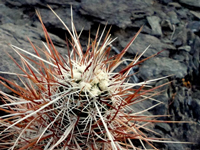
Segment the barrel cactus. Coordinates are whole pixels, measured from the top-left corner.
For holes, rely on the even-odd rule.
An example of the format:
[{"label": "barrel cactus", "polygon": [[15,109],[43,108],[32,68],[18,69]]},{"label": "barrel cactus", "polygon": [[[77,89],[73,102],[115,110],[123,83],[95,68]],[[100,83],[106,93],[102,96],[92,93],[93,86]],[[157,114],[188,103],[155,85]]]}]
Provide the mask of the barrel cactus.
[{"label": "barrel cactus", "polygon": [[21,66],[13,59],[17,66],[21,69],[24,74],[12,74],[19,77],[24,86],[20,86],[16,83],[1,77],[0,78],[11,85],[12,88],[0,80],[0,82],[10,89],[14,94],[10,95],[1,91],[3,104],[0,106],[0,110],[6,113],[0,117],[0,148],[12,150],[17,149],[23,150],[27,149],[58,150],[62,149],[77,150],[98,150],[111,149],[115,150],[122,149],[137,149],[138,144],[133,143],[136,139],[141,147],[145,149],[145,144],[149,145],[153,149],[157,149],[151,144],[159,139],[149,137],[144,130],[148,132],[154,132],[147,126],[154,122],[159,122],[155,118],[160,116],[147,116],[142,114],[155,106],[137,112],[133,109],[132,105],[139,103],[148,99],[155,100],[151,97],[157,94],[153,91],[158,87],[143,89],[147,84],[158,79],[148,81],[139,83],[128,83],[132,68],[145,60],[140,60],[141,54],[136,57],[126,66],[116,73],[116,69],[126,60],[122,60],[123,56],[138,35],[141,29],[138,32],[121,52],[115,55],[110,55],[111,48],[110,45],[114,41],[109,33],[104,34],[105,30],[100,34],[98,28],[96,36],[93,40],[89,39],[87,49],[83,49],[79,40],[80,36],[76,31],[72,18],[71,26],[72,30],[68,28],[57,14],[50,8],[53,12],[63,24],[72,38],[67,40],[69,44],[66,52],[67,56],[61,56],[55,47],[42,21],[41,16],[37,13],[42,25],[46,39],[46,43],[43,43],[45,50],[39,49],[45,54],[46,58],[41,57],[36,46],[30,42],[35,52],[35,54],[29,52],[14,45],[9,45],[19,56],[23,65]]}]

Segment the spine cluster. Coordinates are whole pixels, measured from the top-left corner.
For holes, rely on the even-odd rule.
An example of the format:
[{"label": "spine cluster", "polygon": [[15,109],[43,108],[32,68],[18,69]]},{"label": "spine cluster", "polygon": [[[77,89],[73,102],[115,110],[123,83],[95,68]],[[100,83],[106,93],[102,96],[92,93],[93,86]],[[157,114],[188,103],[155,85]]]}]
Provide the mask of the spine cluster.
[{"label": "spine cluster", "polygon": [[[131,68],[140,63],[139,59],[141,55],[132,60],[128,65],[119,72],[115,72],[116,68],[123,63],[122,57],[140,32],[140,30],[121,52],[116,55],[110,56],[110,45],[113,41],[109,33],[104,34],[105,30],[99,36],[99,30],[97,30],[96,38],[88,44],[87,48],[84,53],[72,20],[72,32],[68,28],[55,12],[53,12],[63,24],[71,36],[68,42],[70,47],[66,52],[66,57],[60,55],[53,44],[44,25],[40,16],[38,15],[44,31],[46,39],[45,49],[41,50],[46,59],[39,54],[39,50],[31,43],[34,50],[35,54],[29,52],[13,45],[10,47],[20,56],[23,65],[21,66],[11,57],[24,74],[16,74],[24,85],[20,86],[15,83],[1,77],[1,79],[9,83],[14,89],[1,82],[7,87],[17,96],[7,94],[1,91],[4,104],[0,106],[0,109],[7,113],[0,117],[0,148],[12,150],[18,149],[22,150],[29,149],[36,149],[51,150],[55,149],[84,150],[88,149],[101,150],[111,149],[115,150],[122,149],[137,149],[137,145],[133,143],[137,139],[143,149],[147,143],[152,148],[156,149],[151,143],[158,140],[149,137],[142,131],[154,132],[148,128],[157,116],[146,116],[142,114],[149,109],[147,109],[136,112],[131,106],[147,99],[155,100],[151,97],[157,93],[152,92],[155,88],[144,90],[144,85],[152,81],[137,83],[128,83],[128,79],[130,75]],[[23,54],[27,54],[26,58]]]}]

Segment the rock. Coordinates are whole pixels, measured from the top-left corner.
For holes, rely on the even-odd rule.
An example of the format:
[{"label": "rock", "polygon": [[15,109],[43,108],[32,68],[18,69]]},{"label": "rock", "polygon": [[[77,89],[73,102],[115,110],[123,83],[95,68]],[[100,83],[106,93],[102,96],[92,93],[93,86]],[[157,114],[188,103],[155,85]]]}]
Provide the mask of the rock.
[{"label": "rock", "polygon": [[46,4],[55,5],[68,5],[76,3],[71,1],[72,0],[62,0],[56,1],[58,0],[22,0],[24,1],[20,0],[6,0],[7,5],[8,4],[17,7],[15,6],[21,7],[29,5],[28,6],[30,7],[39,6],[37,5],[45,7],[48,5]]},{"label": "rock", "polygon": [[197,99],[199,99],[200,101],[200,90],[195,89],[197,90],[193,91],[192,96],[192,98]]},{"label": "rock", "polygon": [[[15,54],[11,48],[8,44],[13,43],[11,44],[18,45],[22,44],[21,47],[27,50],[32,48],[26,44],[29,42],[24,42],[23,40],[14,38],[17,37],[11,33],[13,32],[11,32],[2,28],[0,28],[0,48],[1,46],[0,53],[1,53],[0,58],[1,62],[0,63],[0,71],[3,72],[21,73],[23,72],[17,67],[13,61],[5,52],[6,52],[11,55],[14,59],[16,61],[19,63],[20,63],[20,58],[17,54],[16,52]],[[10,81],[14,81],[18,83],[21,85],[19,80],[17,76],[13,75],[4,74],[0,74],[0,76],[5,78],[9,80]],[[11,91],[9,90],[1,84],[0,86],[0,90],[10,93]],[[14,29],[18,29],[17,27],[13,25]],[[8,28],[10,25],[7,24]]]},{"label": "rock", "polygon": [[149,79],[161,77],[170,75],[174,75],[177,78],[183,78],[187,73],[187,67],[183,64],[178,61],[169,58],[163,57],[154,57],[144,62],[139,69],[139,74],[142,78],[143,80],[147,80]]},{"label": "rock", "polygon": [[172,6],[176,8],[181,8],[181,5],[179,3],[175,2],[171,2],[167,4],[169,5],[167,6]]},{"label": "rock", "polygon": [[174,46],[179,47],[184,46],[182,45],[187,45],[187,28],[186,30],[185,25],[181,25],[177,27],[176,27],[173,34],[172,39],[173,43],[174,41]]},{"label": "rock", "polygon": [[180,50],[185,50],[186,52],[190,52],[191,48],[191,46],[185,45],[187,46],[182,46],[177,49]]},{"label": "rock", "polygon": [[[148,57],[152,55],[156,54],[161,51],[163,50],[165,50],[158,55],[159,56],[165,56],[165,57],[169,56],[169,51],[166,50],[173,50],[176,48],[173,45],[162,43],[161,42],[158,38],[155,37],[150,35],[144,34],[141,33],[136,39],[133,43],[128,50],[129,53],[134,54],[138,53],[140,54],[150,45],[149,49],[143,54],[144,57]],[[130,38],[126,40],[122,40],[119,36],[119,41],[121,46],[123,47],[127,45],[127,41],[129,41],[132,39]]]},{"label": "rock", "polygon": [[[158,87],[156,86],[161,86],[158,90],[160,91],[164,91],[161,93],[167,96],[167,91],[169,87],[169,83],[169,80],[166,78],[163,79],[158,81],[155,86]],[[162,86],[164,83],[166,85]],[[168,83],[168,84],[167,84],[165,83]]]},{"label": "rock", "polygon": [[189,53],[185,51],[181,51],[177,53],[172,56],[173,59],[179,61],[183,63],[186,62],[188,65],[189,61],[190,57],[189,58]]},{"label": "rock", "polygon": [[[22,25],[26,24],[30,24],[31,21],[27,19],[23,18],[23,15],[23,14],[21,10],[12,8],[13,9],[6,7],[4,4],[0,4],[0,11],[4,13],[0,13],[0,25],[9,23]],[[24,19],[23,21],[22,18]],[[16,15],[13,15],[14,14]]]},{"label": "rock", "polygon": [[[28,23],[31,25],[37,26],[38,24],[38,20],[35,13],[35,9],[39,6],[41,7],[39,10],[40,13],[43,21],[46,27],[47,28],[51,30],[59,29],[62,30],[66,30],[65,28],[59,20],[51,11],[47,6],[47,4],[51,4],[50,5],[59,16],[67,25],[71,30],[71,10],[70,5],[73,5],[73,15],[74,23],[78,32],[80,32],[83,28],[86,30],[90,30],[92,23],[84,18],[84,17],[79,15],[77,10],[80,6],[79,7],[80,3],[76,2],[77,1],[72,2],[68,0],[62,0],[58,2],[55,0],[43,0],[45,1],[37,0],[29,1],[23,0],[25,1],[17,0],[7,0],[6,3],[15,7],[10,10],[12,11],[4,11],[6,12],[5,17],[9,16],[9,18],[12,22],[11,23],[19,24],[18,22],[20,22],[20,24]],[[24,10],[20,7],[26,7],[29,6],[27,9]],[[1,10],[3,10],[3,3],[2,6],[0,5]],[[65,37],[65,35],[64,31],[60,31],[64,34]],[[24,15],[22,12],[24,11]],[[7,10],[9,9],[8,7]],[[14,13],[15,15],[12,14]],[[0,19],[1,21],[1,16]]]},{"label": "rock", "polygon": [[166,20],[168,19],[164,20],[161,22],[161,27],[165,29],[166,31],[166,29],[169,30],[173,31],[173,27],[170,21],[171,20]]},{"label": "rock", "polygon": [[152,34],[156,36],[162,36],[162,32],[160,24],[161,19],[159,17],[155,16],[150,16],[148,17],[147,18],[148,22],[150,25],[152,30]]},{"label": "rock", "polygon": [[121,0],[119,1],[115,0],[111,1],[105,0],[82,0],[81,3],[80,12],[82,15],[91,16],[97,21],[105,25],[108,21],[108,24],[112,24],[122,28],[126,28],[126,27],[131,25],[134,18],[135,19],[144,18],[149,15],[153,14],[153,9],[151,4],[152,0],[146,0],[142,1],[138,0]]},{"label": "rock", "polygon": [[191,10],[190,12],[196,17],[199,19],[200,19],[200,12],[194,11]]},{"label": "rock", "polygon": [[192,39],[192,36],[189,40],[188,38],[188,43],[189,43],[192,49],[191,48],[190,54],[194,55],[194,57],[198,57],[200,50],[200,37],[196,36],[195,35]]},{"label": "rock", "polygon": [[[28,26],[20,26],[12,24],[7,24],[0,26],[0,28],[4,30],[5,31],[9,32],[9,33],[15,40],[16,41],[9,40],[11,39],[6,39],[6,36],[4,40],[8,43],[17,44],[21,44],[21,42],[27,42],[27,44],[30,44],[28,38],[35,44],[39,46],[42,46],[42,41],[40,40],[45,40],[45,38],[44,34],[42,30],[42,27],[38,28],[36,28]],[[66,45],[65,41],[62,40],[57,36],[53,34],[49,33],[50,36],[55,45],[62,47],[65,47]],[[18,43],[15,42],[17,41]],[[25,35],[27,36],[24,36]]]},{"label": "rock", "polygon": [[[64,30],[66,30],[62,23],[59,20],[51,11],[52,10],[40,9],[40,14],[41,12],[42,19],[44,23],[47,28],[52,30],[59,29],[64,31],[62,31],[63,35],[65,31]],[[73,16],[74,24],[76,27],[77,32],[80,32],[84,27],[84,30],[90,30],[92,23],[88,21],[83,17],[82,17],[75,11],[73,11]],[[71,28],[71,12],[70,8],[63,9],[63,8],[61,9],[54,9],[54,10],[69,28],[70,30]]]},{"label": "rock", "polygon": [[[169,98],[164,92],[164,94],[160,93],[162,94],[152,97],[156,100],[158,100],[156,101],[152,101],[153,106],[154,105],[158,104],[158,101],[160,102],[161,102],[161,103],[152,109],[151,108],[151,112],[155,115],[167,115],[168,106],[168,102]],[[157,119],[163,120],[166,118],[164,117],[160,117]]]},{"label": "rock", "polygon": [[180,20],[187,20],[187,19],[190,14],[189,10],[187,9],[183,9],[181,8],[176,11],[176,12],[179,19]]},{"label": "rock", "polygon": [[181,21],[178,19],[178,17],[175,11],[169,11],[167,14],[171,23],[173,24],[177,24]]},{"label": "rock", "polygon": [[171,0],[159,0],[160,3],[167,4],[173,1]]},{"label": "rock", "polygon": [[[154,95],[154,99],[159,100],[157,101],[161,102],[161,104],[151,110],[153,113],[153,114],[157,115],[159,114],[166,115],[168,112],[167,113],[168,109],[168,103],[169,99],[168,92],[169,87],[170,83],[169,85],[169,80],[167,78],[163,79],[159,81],[155,84],[155,87],[162,86],[155,90],[159,92],[162,91],[161,93],[155,96]],[[152,102],[153,106],[154,105],[158,103],[159,102],[153,101]],[[163,117],[158,118],[161,120],[165,120],[167,118]],[[161,85],[165,84],[164,86]],[[167,82],[168,84],[166,84]]]},{"label": "rock", "polygon": [[[195,123],[194,120],[199,120],[200,100],[196,98],[200,97],[199,96],[199,91],[196,91],[196,95],[197,97],[191,93],[191,89],[189,89],[186,87],[179,87],[177,91],[175,92],[177,93],[173,102],[170,106],[169,104],[170,115],[174,116],[173,117],[173,119],[171,120],[192,121],[188,123],[176,124],[171,124],[172,126],[173,131],[171,133],[173,136],[174,137],[178,139],[182,139],[184,138],[186,142],[192,142],[196,143],[196,145],[190,144],[186,146],[192,150],[198,148],[200,145],[200,125],[199,123]],[[192,133],[196,132],[195,133],[195,134]]]},{"label": "rock", "polygon": [[200,8],[200,1],[198,0],[179,0],[180,3],[182,3],[191,7],[192,5],[192,7],[196,7]]},{"label": "rock", "polygon": [[[42,30],[43,29],[39,30],[36,28],[35,28],[28,26],[22,26],[11,24],[5,24],[1,26],[0,27],[1,29],[8,32],[9,34],[12,38],[5,39],[7,38],[6,36],[4,40],[9,43],[16,44],[20,44],[24,41],[28,43],[29,42],[28,39],[29,38],[35,42],[39,39],[40,35],[41,32],[42,34]],[[15,39],[16,37],[16,41]]]},{"label": "rock", "polygon": [[[146,99],[147,100],[137,103],[136,103],[130,106],[132,108],[133,112],[131,113],[140,114],[137,112],[141,112],[141,110],[150,109],[148,108],[152,107],[152,102],[150,100]],[[148,111],[145,111],[141,114],[146,115],[152,115],[152,113]]]},{"label": "rock", "polygon": [[[197,114],[200,112],[196,112],[200,109],[198,108],[200,105],[198,104],[197,104],[199,100],[195,98],[192,96],[192,92],[190,88],[186,87],[178,87],[176,93],[176,94],[173,101],[170,106],[169,104],[170,115],[172,111],[175,114],[171,115],[174,117],[173,120],[187,120],[187,121],[191,120],[193,117],[193,119],[197,119]],[[179,137],[179,135],[180,129],[183,134],[184,131],[184,134],[188,134],[187,131],[188,133],[190,127],[194,126],[194,124],[192,122],[188,124],[173,124],[171,125],[178,128],[176,130],[174,127],[174,132],[178,134]],[[186,139],[190,141],[192,140]],[[184,129],[181,129],[182,127]],[[182,135],[181,133],[180,135]],[[190,119],[189,118],[190,116]]]},{"label": "rock", "polygon": [[198,121],[200,121],[200,99],[192,99],[191,103],[189,103],[190,109],[191,109],[193,114],[193,118],[197,120]]},{"label": "rock", "polygon": [[187,40],[187,44],[185,44],[191,46],[191,48],[192,48],[190,52],[191,54],[195,51],[196,51],[194,48],[194,42],[197,36],[194,34],[195,33],[190,30],[187,30],[187,34],[185,35],[187,35],[187,39],[185,40]]},{"label": "rock", "polygon": [[191,51],[188,53],[190,53],[189,57],[190,55],[190,65],[193,70],[193,73],[197,75],[199,74],[199,70],[200,56],[200,38],[190,31],[189,33],[188,31],[188,43],[189,43],[191,47]]},{"label": "rock", "polygon": [[[0,56],[0,70],[1,72],[22,73],[22,71],[18,68],[14,62],[6,53],[6,52],[12,56],[17,63],[22,64],[20,63],[21,61],[19,55],[13,51],[9,44],[11,44],[21,48],[32,53],[34,53],[34,51],[31,45],[28,40],[28,38],[32,41],[34,45],[36,45],[41,48],[44,47],[41,39],[45,38],[43,34],[42,28],[38,29],[33,27],[27,26],[20,26],[12,24],[5,24],[0,26],[0,47],[1,47],[0,51],[1,55]],[[21,81],[19,80],[17,76],[13,75],[4,74],[0,74],[0,76],[4,77],[10,81],[14,81],[20,85],[22,85]],[[55,44],[61,46],[59,47],[63,47],[65,43],[65,41],[63,41],[55,35],[49,34]],[[0,86],[0,90],[1,90],[8,93],[12,91],[9,90],[1,84]],[[64,56],[66,52],[65,49],[61,49],[56,46],[56,47],[59,51]],[[45,57],[43,53],[42,52],[41,55],[44,59]],[[32,58],[35,60],[37,59]]]},{"label": "rock", "polygon": [[[17,6],[21,7],[23,5],[27,3],[26,1],[14,0],[6,0],[6,3],[12,5],[16,7]],[[37,0],[36,0],[35,4],[39,1]]]},{"label": "rock", "polygon": [[[169,150],[187,150],[184,148],[184,144],[179,143],[169,143],[164,144],[166,145],[166,149]],[[174,140],[171,142],[175,141],[176,142],[178,142],[177,139],[172,139]],[[168,136],[168,138],[169,138],[169,137]],[[171,139],[170,138],[170,140],[171,140]],[[180,142],[181,142],[181,141],[180,140]]]},{"label": "rock", "polygon": [[191,29],[193,32],[200,32],[200,21],[190,21],[187,26],[187,28]]},{"label": "rock", "polygon": [[180,115],[178,114],[180,111],[181,115],[179,116],[183,117],[183,114],[186,115],[190,116],[191,114],[190,110],[189,109],[188,104],[191,103],[191,90],[185,87],[180,87],[180,90],[178,90],[174,101],[175,101],[179,104],[177,105],[173,105],[175,106],[174,108],[177,112],[176,116],[177,115]]},{"label": "rock", "polygon": [[166,123],[156,123],[155,126],[155,128],[159,129],[165,133],[169,133],[171,131],[171,127]]},{"label": "rock", "polygon": [[[196,144],[191,144],[187,146],[190,147],[191,150],[198,150],[200,146],[200,122],[196,123],[192,122],[188,124],[185,124],[186,127],[182,127],[184,128],[182,130],[186,131],[186,134],[184,134],[184,137],[186,140],[187,141],[195,143]],[[179,131],[179,135],[180,137],[180,133]]]}]

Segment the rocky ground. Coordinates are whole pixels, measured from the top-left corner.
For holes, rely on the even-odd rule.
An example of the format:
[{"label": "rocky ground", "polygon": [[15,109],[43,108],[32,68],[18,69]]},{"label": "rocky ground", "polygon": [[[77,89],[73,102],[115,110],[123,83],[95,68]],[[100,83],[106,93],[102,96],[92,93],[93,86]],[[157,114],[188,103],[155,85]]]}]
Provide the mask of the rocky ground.
[{"label": "rocky ground", "polygon": [[[152,45],[142,58],[146,58],[163,50],[160,54],[146,61],[134,69],[139,72],[132,81],[142,81],[168,75],[174,75],[154,84],[159,85],[166,82],[173,81],[162,89],[166,90],[156,98],[165,103],[150,112],[154,114],[167,114],[171,115],[167,120],[190,121],[196,122],[192,124],[156,124],[155,129],[162,137],[170,138],[175,141],[187,141],[197,143],[193,145],[181,144],[156,144],[160,149],[167,150],[198,150],[200,146],[200,81],[199,77],[200,37],[200,7],[200,0],[105,0],[47,0],[0,0],[0,71],[20,72],[5,52],[11,54],[15,60],[20,62],[20,58],[13,51],[9,46],[11,43],[29,51],[33,51],[27,38],[28,37],[35,45],[42,46],[41,41],[45,41],[41,26],[35,12],[36,8],[40,12],[45,25],[50,33],[53,41],[59,51],[64,55],[66,46],[64,41],[67,34],[65,29],[51,11],[47,7],[48,3],[70,28],[70,6],[73,5],[73,11],[74,23],[79,33],[84,28],[81,39],[86,42],[89,29],[91,32],[91,37],[94,36],[99,24],[103,27],[105,24],[112,25],[111,35],[118,38],[113,44],[113,53],[115,49],[120,50],[126,45],[139,29],[143,25],[142,32],[128,51],[126,57],[133,58],[137,53],[141,54],[148,45]],[[18,82],[18,79],[14,76],[2,74],[0,75],[6,78]],[[7,92],[11,92],[1,85],[0,90]]]}]

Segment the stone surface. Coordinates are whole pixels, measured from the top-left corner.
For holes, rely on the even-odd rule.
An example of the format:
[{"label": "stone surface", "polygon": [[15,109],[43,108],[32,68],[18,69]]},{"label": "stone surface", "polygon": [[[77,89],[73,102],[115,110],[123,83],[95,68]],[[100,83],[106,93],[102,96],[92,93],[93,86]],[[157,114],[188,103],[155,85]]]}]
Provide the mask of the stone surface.
[{"label": "stone surface", "polygon": [[191,29],[193,32],[200,32],[200,21],[192,21],[188,23],[187,28]]},{"label": "stone surface", "polygon": [[168,124],[164,123],[156,123],[155,128],[157,128],[161,130],[165,133],[167,133],[171,131],[171,128]]},{"label": "stone surface", "polygon": [[164,4],[167,4],[173,1],[171,0],[160,0],[158,1]]},{"label": "stone surface", "polygon": [[191,11],[193,10],[189,11],[196,17],[199,19],[200,19],[200,12],[198,11],[199,12],[195,11]]},{"label": "stone surface", "polygon": [[[196,149],[200,146],[200,122],[196,120],[200,120],[199,119],[199,105],[200,107],[199,99],[197,99],[199,96],[200,91],[198,90],[196,90],[194,96],[191,92],[191,89],[187,87],[183,87],[179,86],[178,87],[176,91],[176,94],[175,98],[169,107],[169,112],[171,112],[173,120],[185,120],[190,121],[192,122],[181,124],[171,124],[172,128],[173,128],[172,133],[173,135],[179,139],[185,139],[185,141],[192,142],[196,141],[194,142],[197,144],[193,145],[189,145],[189,146],[191,150]],[[195,131],[196,133],[192,135],[192,132]]]},{"label": "stone surface", "polygon": [[[20,64],[21,64],[20,58],[18,54],[13,51],[9,44],[11,44],[21,48],[27,51],[34,53],[34,51],[30,44],[28,40],[28,38],[36,45],[42,48],[43,47],[42,43],[42,39],[45,39],[43,32],[41,28],[39,29],[33,27],[27,26],[23,26],[15,25],[11,23],[7,24],[4,24],[0,26],[0,51],[1,55],[0,56],[0,71],[2,72],[21,73],[23,72],[16,66],[16,65],[13,61],[6,53],[7,53],[14,58],[14,60]],[[59,47],[63,47],[64,44],[65,46],[65,42],[55,35],[49,34],[52,39],[52,40],[58,47],[60,53],[64,55],[65,51],[64,49],[59,48]],[[12,81],[14,81],[21,85],[21,83],[16,75],[9,75],[5,73],[1,73],[0,76],[1,76]],[[6,92],[11,92],[6,88],[2,85],[1,84],[0,89]],[[40,54],[44,57],[45,59],[44,54]]]},{"label": "stone surface", "polygon": [[[13,9],[8,7],[4,4],[1,4],[0,2],[0,25],[9,23],[21,25],[30,23],[31,21],[29,19],[25,18],[25,16],[21,10],[17,9]],[[13,15],[14,14],[16,15]]]},{"label": "stone surface", "polygon": [[73,4],[77,2],[72,3],[71,0],[58,0],[60,1],[54,0],[6,0],[7,4],[11,5],[15,7],[17,6],[21,7],[29,5],[30,7],[32,6],[39,5],[45,7],[46,7],[47,4],[56,5],[58,6],[61,5]]},{"label": "stone surface", "polygon": [[147,18],[148,22],[150,25],[152,30],[152,34],[157,36],[161,36],[162,34],[161,26],[160,25],[160,21],[161,21],[159,17],[155,16],[150,16],[148,17]]},{"label": "stone surface", "polygon": [[103,0],[82,0],[81,3],[80,13],[83,15],[89,15],[93,17],[93,19],[97,20],[97,21],[102,23],[105,24],[108,22],[108,24],[112,24],[122,28],[126,28],[124,27],[129,26],[132,24],[131,17],[132,19],[133,20],[143,18],[152,14],[153,14],[152,5],[151,6],[152,0],[146,0],[142,1],[138,0],[121,0],[119,1],[115,0],[111,1]]},{"label": "stone surface", "polygon": [[158,58],[160,57],[156,57],[152,59],[150,59],[148,60],[143,63],[139,69],[139,73],[141,77],[145,80],[152,78],[155,78],[163,76],[173,75],[178,78],[182,78],[187,74],[187,70],[186,66],[178,61],[168,58],[164,57]]},{"label": "stone surface", "polygon": [[200,1],[198,0],[179,0],[179,2],[185,4],[189,6],[196,7],[200,8]]},{"label": "stone surface", "polygon": [[181,8],[181,5],[179,3],[175,2],[171,2],[167,4],[170,6],[172,6],[176,8]]},{"label": "stone surface", "polygon": [[[159,39],[154,36],[149,35],[140,33],[136,39],[133,44],[132,44],[128,50],[129,53],[134,54],[138,53],[141,54],[150,44],[150,46],[146,52],[145,52],[143,56],[145,57],[149,57],[150,56],[159,53],[157,52],[162,52],[159,55],[160,56],[165,56],[165,57],[169,56],[169,50],[175,49],[175,47],[173,45],[162,43]],[[130,38],[126,40],[122,40],[119,36],[120,43],[122,47],[126,46],[127,42],[131,40],[131,38]],[[164,50],[163,52],[160,51]]]},{"label": "stone surface", "polygon": [[181,21],[178,19],[177,13],[174,11],[171,11],[167,12],[167,14],[171,23],[173,24],[177,24]]},{"label": "stone surface", "polygon": [[185,25],[181,25],[179,26],[174,28],[174,31],[171,38],[174,43],[174,46],[179,47],[184,46],[182,45],[187,45],[187,28],[186,30]]},{"label": "stone surface", "polygon": [[188,52],[190,52],[191,48],[191,47],[187,45],[185,46],[179,47],[178,50],[184,50]]},{"label": "stone surface", "polygon": [[[40,11],[43,21],[46,26],[52,30],[59,29],[64,30],[60,32],[63,32],[65,30],[66,30],[62,23],[59,20],[50,10],[42,9],[40,9]],[[76,29],[79,33],[84,27],[84,30],[89,30],[91,27],[92,23],[88,21],[83,17],[82,17],[75,11],[73,11],[73,16],[74,24],[76,25]],[[61,8],[63,9],[57,8],[59,9],[54,9],[54,10],[59,16],[66,24],[71,30],[71,13],[70,8]]]}]

